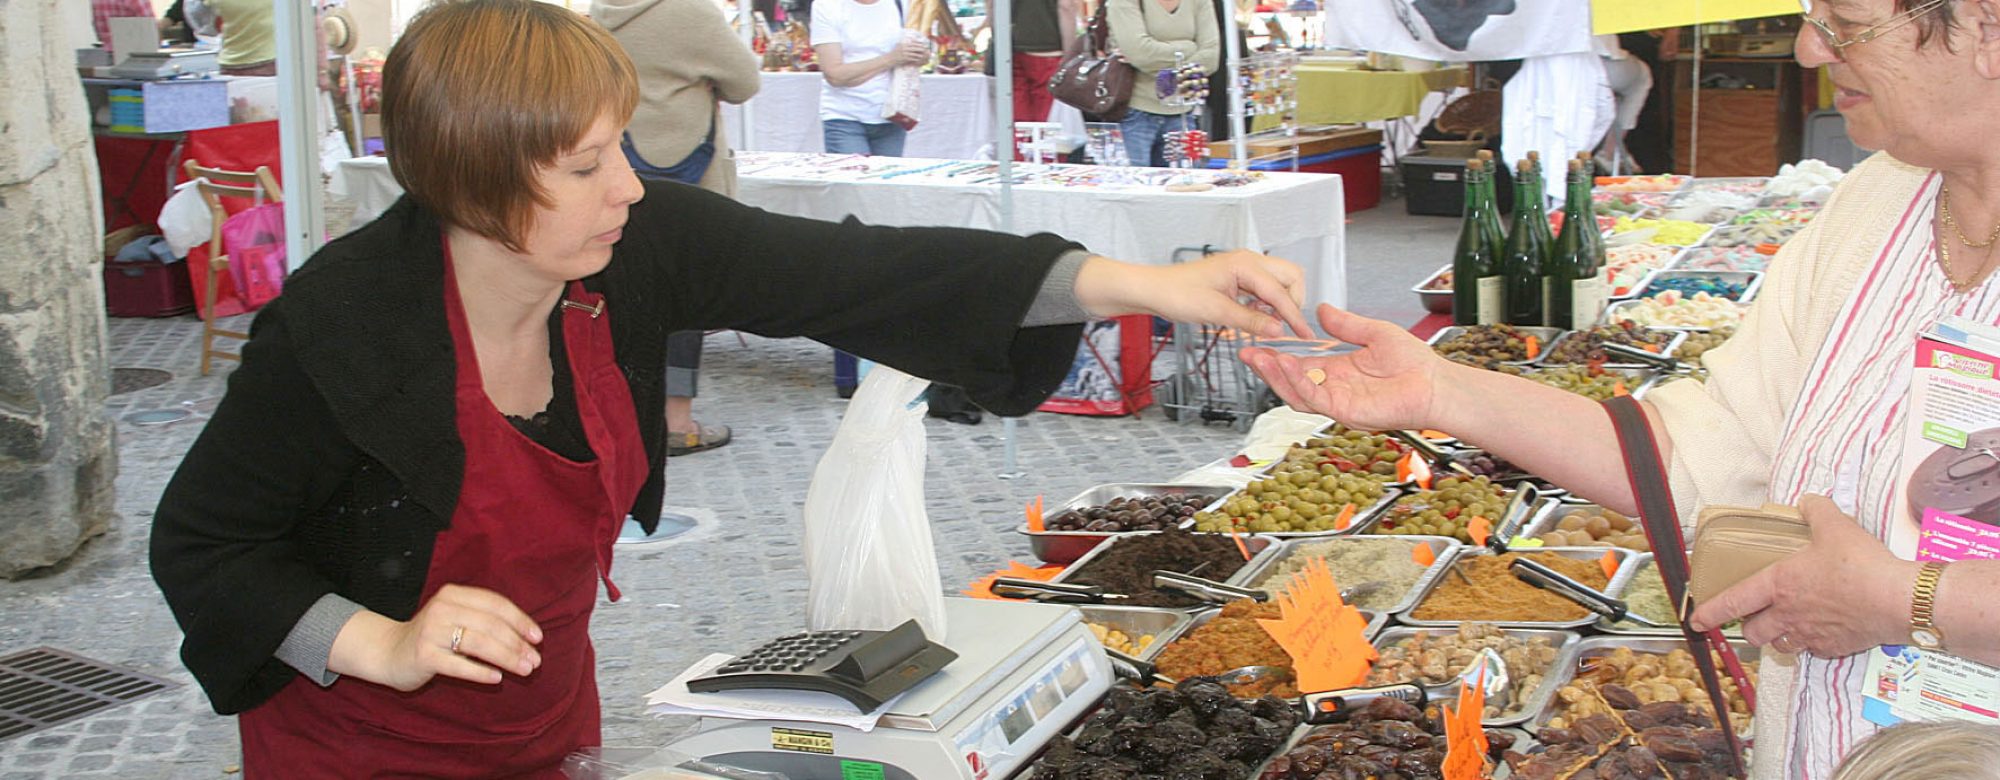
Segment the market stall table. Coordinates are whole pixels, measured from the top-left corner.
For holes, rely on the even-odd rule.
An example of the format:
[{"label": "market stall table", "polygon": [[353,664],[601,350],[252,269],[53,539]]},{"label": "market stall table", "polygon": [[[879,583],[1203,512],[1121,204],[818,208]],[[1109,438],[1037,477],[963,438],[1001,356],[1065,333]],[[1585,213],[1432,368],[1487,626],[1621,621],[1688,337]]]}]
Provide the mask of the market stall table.
[{"label": "market stall table", "polygon": [[[989,77],[978,74],[940,75],[925,75],[920,80],[921,120],[906,139],[905,156],[972,160],[991,141],[993,120]],[[824,79],[821,73],[765,72],[758,95],[750,101],[754,127],[747,149],[757,151],[824,152],[819,110],[820,92]],[[731,133],[742,124],[740,107],[724,104],[722,116]]]},{"label": "market stall table", "polygon": [[1371,71],[1346,63],[1316,63],[1308,61],[1299,66],[1298,121],[1305,124],[1350,124],[1392,120],[1420,114],[1426,97],[1435,92],[1448,91],[1462,84],[1466,77],[1466,67],[1456,66],[1426,71]]},{"label": "market stall table", "polygon": [[[1344,265],[1344,198],[1339,175],[1273,172],[1247,184],[1198,192],[1172,192],[1159,185],[1062,183],[1056,179],[1080,180],[1169,175],[1165,169],[1016,165],[1025,181],[1013,187],[1014,223],[1016,233],[1052,232],[1082,243],[1092,252],[1133,262],[1156,264],[1171,263],[1178,248],[1254,248],[1298,263],[1307,270],[1307,307],[1318,302],[1346,305]],[[894,169],[855,170],[836,161],[866,159],[777,153],[739,154],[740,201],[780,213],[831,220],[853,216],[867,223],[897,226],[952,226],[997,229],[1000,224],[1000,187],[976,174],[949,176],[967,164],[941,160],[902,159],[881,163]]]}]

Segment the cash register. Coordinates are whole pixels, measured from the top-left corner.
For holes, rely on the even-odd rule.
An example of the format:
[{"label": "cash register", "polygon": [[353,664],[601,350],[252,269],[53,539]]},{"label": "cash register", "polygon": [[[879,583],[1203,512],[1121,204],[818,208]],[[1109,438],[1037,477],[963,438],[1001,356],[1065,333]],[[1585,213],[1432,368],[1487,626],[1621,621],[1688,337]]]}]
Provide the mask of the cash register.
[{"label": "cash register", "polygon": [[833,693],[861,706],[884,701],[882,685],[895,685],[891,677],[935,669],[886,700],[886,709],[872,730],[813,721],[703,717],[691,732],[667,747],[715,766],[779,774],[793,780],[1004,780],[1026,766],[1046,743],[1094,707],[1114,681],[1107,657],[1073,606],[946,598],[947,635],[936,643],[910,633],[914,624],[893,632],[824,632],[790,635],[739,656],[709,674],[687,681],[690,692],[722,698],[760,684]]}]

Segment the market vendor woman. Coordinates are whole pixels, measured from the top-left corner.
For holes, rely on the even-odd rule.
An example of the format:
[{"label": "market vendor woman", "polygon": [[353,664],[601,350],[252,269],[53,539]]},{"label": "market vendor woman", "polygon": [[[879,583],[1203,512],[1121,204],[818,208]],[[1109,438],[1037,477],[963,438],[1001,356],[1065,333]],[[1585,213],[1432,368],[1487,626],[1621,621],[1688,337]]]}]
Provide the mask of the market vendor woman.
[{"label": "market vendor woman", "polygon": [[317,252],[259,318],[228,392],[166,491],[154,520],[153,570],[186,635],[181,655],[220,713],[239,713],[246,769],[254,776],[553,776],[566,753],[599,743],[599,706],[588,626],[600,582],[615,599],[610,546],[627,513],[650,525],[662,506],[664,342],[670,332],[728,327],[774,336],[807,336],[914,374],[965,387],[981,405],[1006,415],[1031,411],[1065,376],[1085,316],[1145,312],[1278,334],[1280,319],[1239,305],[1238,295],[1254,295],[1300,329],[1298,268],[1246,252],[1168,268],[1141,267],[1089,256],[1057,236],[1018,237],[960,229],[888,229],[779,217],[688,186],[638,181],[618,144],[637,92],[632,63],[602,28],[562,8],[529,0],[467,0],[434,4],[411,23],[383,71],[384,127],[394,173],[409,194],[379,219]]}]

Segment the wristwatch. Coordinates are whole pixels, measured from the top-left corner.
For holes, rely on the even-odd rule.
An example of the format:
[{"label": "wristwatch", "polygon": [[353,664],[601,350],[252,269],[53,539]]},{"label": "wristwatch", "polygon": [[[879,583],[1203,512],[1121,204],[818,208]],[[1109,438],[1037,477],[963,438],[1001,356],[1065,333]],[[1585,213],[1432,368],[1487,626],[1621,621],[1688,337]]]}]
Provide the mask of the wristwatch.
[{"label": "wristwatch", "polygon": [[1910,637],[1912,644],[1926,651],[1942,651],[1945,641],[1944,634],[1934,623],[1935,594],[1945,565],[1939,562],[1927,562],[1922,565],[1914,583],[1911,607],[1911,626]]}]

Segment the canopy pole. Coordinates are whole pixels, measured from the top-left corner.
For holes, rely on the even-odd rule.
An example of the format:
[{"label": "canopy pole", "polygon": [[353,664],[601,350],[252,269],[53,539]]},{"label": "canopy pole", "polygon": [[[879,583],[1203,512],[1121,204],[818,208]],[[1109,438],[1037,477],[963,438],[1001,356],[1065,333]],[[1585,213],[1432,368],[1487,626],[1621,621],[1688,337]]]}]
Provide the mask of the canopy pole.
[{"label": "canopy pole", "polygon": [[[1013,172],[1014,132],[1012,67],[1013,63],[1011,19],[1013,14],[1011,0],[990,0],[988,23],[993,32],[991,52],[995,60],[993,84],[994,106],[994,151],[1000,180],[999,231],[1010,234],[1015,232],[1015,210],[1013,198]],[[1002,471],[997,477],[1004,480],[1016,479],[1024,475],[1018,463],[1017,420],[1011,416],[1002,420],[1004,451]]]},{"label": "canopy pole", "polygon": [[276,0],[273,24],[276,35],[276,54],[279,118],[280,155],[285,193],[283,203],[288,271],[297,269],[323,244],[326,231],[318,150],[318,71],[325,63],[314,63],[319,54],[316,32],[317,18],[312,0]]}]

